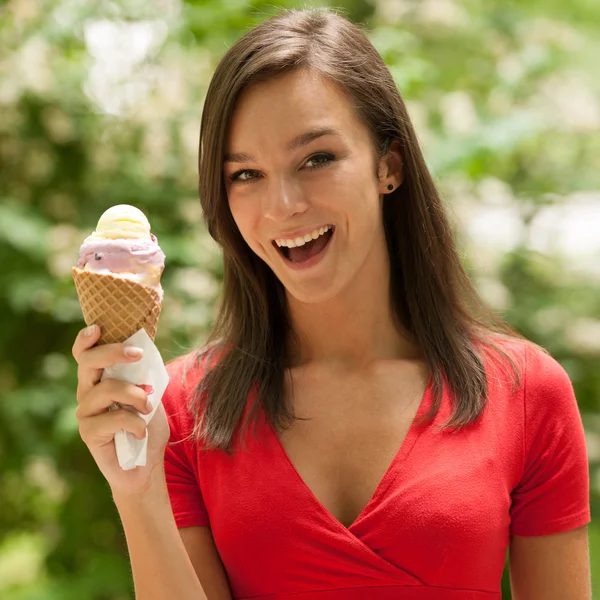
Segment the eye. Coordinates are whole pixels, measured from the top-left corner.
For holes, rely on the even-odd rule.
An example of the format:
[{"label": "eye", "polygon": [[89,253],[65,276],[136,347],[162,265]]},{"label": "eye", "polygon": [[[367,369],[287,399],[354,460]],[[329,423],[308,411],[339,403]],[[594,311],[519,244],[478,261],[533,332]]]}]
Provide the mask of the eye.
[{"label": "eye", "polygon": [[240,170],[235,172],[229,176],[229,180],[232,182],[238,181],[243,182],[247,182],[251,180],[256,178],[258,172],[254,170]]},{"label": "eye", "polygon": [[[335,160],[335,156],[329,153],[320,153],[314,155],[307,160],[305,164],[309,169],[313,169],[325,166]],[[308,163],[316,163],[312,165],[312,166]]]},{"label": "eye", "polygon": [[239,181],[240,182],[247,182],[257,178],[259,175],[259,171],[246,169],[244,170],[240,170],[235,172],[228,177],[231,182]]},{"label": "eye", "polygon": [[[310,157],[304,164],[305,167],[309,169],[316,169],[327,165],[335,160],[335,156],[329,153],[319,153]],[[244,169],[235,172],[228,177],[229,181],[232,183],[236,182],[245,183],[255,180],[260,176],[259,172],[255,170]]]}]

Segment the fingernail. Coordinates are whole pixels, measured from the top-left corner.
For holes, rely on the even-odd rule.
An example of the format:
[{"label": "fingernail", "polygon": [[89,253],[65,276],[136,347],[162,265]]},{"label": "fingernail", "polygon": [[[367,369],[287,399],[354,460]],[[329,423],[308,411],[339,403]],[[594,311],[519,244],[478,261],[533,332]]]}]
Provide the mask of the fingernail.
[{"label": "fingernail", "polygon": [[145,407],[147,413],[148,413],[152,412],[153,408],[154,408],[152,403],[149,401],[147,401]]},{"label": "fingernail", "polygon": [[136,384],[136,387],[138,387],[144,391],[147,395],[153,394],[154,392],[153,388],[151,385],[145,384]]},{"label": "fingernail", "polygon": [[97,325],[94,324],[87,327],[84,331],[84,335],[87,337],[89,337],[93,335],[96,331]]},{"label": "fingernail", "polygon": [[141,357],[143,353],[143,349],[133,346],[125,346],[124,350],[124,354],[129,357]]}]

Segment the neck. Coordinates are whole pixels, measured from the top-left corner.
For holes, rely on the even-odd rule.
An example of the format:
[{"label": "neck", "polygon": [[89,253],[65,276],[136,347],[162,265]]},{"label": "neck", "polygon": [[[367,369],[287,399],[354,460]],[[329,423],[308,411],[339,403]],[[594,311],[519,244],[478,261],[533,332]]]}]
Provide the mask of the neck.
[{"label": "neck", "polygon": [[323,303],[315,304],[303,303],[288,295],[287,306],[291,327],[296,335],[296,340],[289,340],[289,366],[319,364],[334,367],[358,369],[384,360],[399,359],[420,359],[423,355],[398,323],[393,313],[390,292],[390,270],[387,249],[384,244],[379,261],[367,260],[350,285],[336,296]]}]

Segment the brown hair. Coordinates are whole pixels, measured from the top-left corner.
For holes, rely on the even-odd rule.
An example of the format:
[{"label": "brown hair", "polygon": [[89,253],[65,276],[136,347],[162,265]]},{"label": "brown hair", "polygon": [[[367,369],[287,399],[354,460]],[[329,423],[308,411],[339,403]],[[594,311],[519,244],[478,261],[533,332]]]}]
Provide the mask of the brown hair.
[{"label": "brown hair", "polygon": [[210,446],[230,450],[232,439],[244,416],[250,391],[257,390],[256,400],[243,422],[244,430],[262,408],[275,429],[286,428],[297,418],[283,400],[286,336],[293,335],[287,320],[283,287],[266,264],[249,249],[236,226],[228,205],[222,171],[228,125],[238,95],[253,84],[299,68],[312,69],[339,85],[352,99],[360,117],[371,131],[377,157],[384,157],[394,139],[400,141],[404,179],[401,186],[385,198],[383,214],[391,267],[391,303],[398,322],[422,350],[432,373],[434,400],[425,420],[433,419],[440,406],[444,375],[455,398],[452,416],[444,426],[461,427],[473,422],[481,413],[488,399],[487,378],[480,350],[485,346],[502,355],[512,365],[516,384],[521,380],[517,365],[508,354],[490,340],[524,339],[485,306],[460,262],[449,220],[425,162],[404,103],[386,65],[360,28],[328,9],[286,10],[255,27],[234,44],[220,61],[208,89],[201,122],[199,157],[199,193],[208,231],[223,249],[224,281],[218,314],[206,347],[197,352],[194,358],[214,363],[196,387],[190,405],[197,419],[192,436]]}]

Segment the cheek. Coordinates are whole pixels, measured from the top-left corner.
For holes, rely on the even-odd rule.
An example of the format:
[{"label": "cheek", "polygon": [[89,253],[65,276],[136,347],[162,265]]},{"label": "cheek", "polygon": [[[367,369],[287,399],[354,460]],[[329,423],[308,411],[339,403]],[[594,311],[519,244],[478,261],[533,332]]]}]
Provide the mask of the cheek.
[{"label": "cheek", "polygon": [[361,203],[375,194],[377,195],[377,181],[373,174],[371,166],[369,162],[360,156],[343,162],[335,172],[333,177],[330,177],[327,183],[329,189],[335,193],[347,197],[349,201]]},{"label": "cheek", "polygon": [[263,251],[258,244],[258,226],[260,222],[260,213],[259,208],[255,201],[247,199],[239,199],[233,198],[229,200],[230,210],[234,221],[243,238],[251,249],[256,253],[260,255]]},{"label": "cheek", "polygon": [[366,174],[348,173],[345,178],[340,178],[334,188],[329,188],[329,197],[337,207],[337,209],[349,219],[353,230],[360,230],[370,227],[373,220],[377,218],[381,210],[378,191],[375,184]]}]

